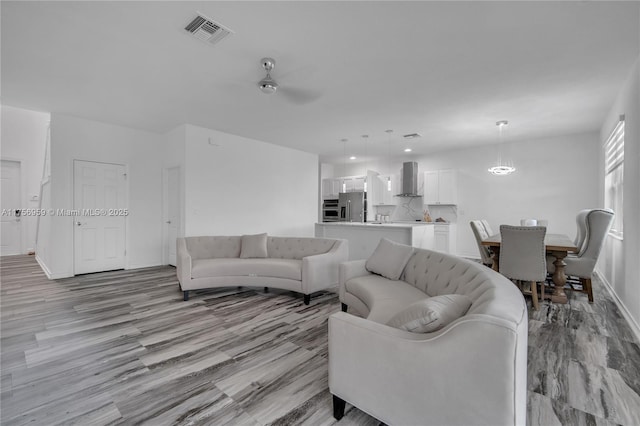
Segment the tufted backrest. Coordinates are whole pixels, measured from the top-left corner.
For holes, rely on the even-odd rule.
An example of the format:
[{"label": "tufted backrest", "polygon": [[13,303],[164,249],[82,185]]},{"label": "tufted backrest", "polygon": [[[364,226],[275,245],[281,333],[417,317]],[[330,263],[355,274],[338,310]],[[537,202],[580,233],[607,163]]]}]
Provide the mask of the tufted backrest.
[{"label": "tufted backrest", "polygon": [[540,226],[520,226],[500,225],[501,241],[501,246],[499,262],[499,272],[508,278],[526,281],[544,282],[546,277],[547,272],[545,242],[546,227]]},{"label": "tufted backrest", "polygon": [[473,303],[467,314],[484,314],[502,318],[518,323],[526,317],[525,313],[526,307],[522,294],[512,282],[500,274],[476,262],[444,253],[423,249],[415,249],[414,254],[405,267],[401,279],[432,297],[447,294],[462,294],[471,298]]},{"label": "tufted backrest", "polygon": [[267,250],[269,258],[295,259],[299,260],[307,256],[326,253],[331,250],[336,242],[336,240],[332,239],[306,237],[273,237],[271,236],[267,238]]},{"label": "tufted backrest", "polygon": [[187,249],[190,255],[193,260],[199,259],[216,258],[230,258],[239,257],[241,250],[241,236],[198,236],[185,238]]}]

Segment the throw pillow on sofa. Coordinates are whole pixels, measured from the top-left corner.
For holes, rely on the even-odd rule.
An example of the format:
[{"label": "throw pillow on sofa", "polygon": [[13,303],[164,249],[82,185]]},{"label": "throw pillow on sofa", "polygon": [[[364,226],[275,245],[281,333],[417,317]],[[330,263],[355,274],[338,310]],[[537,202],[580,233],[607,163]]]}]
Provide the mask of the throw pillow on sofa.
[{"label": "throw pillow on sofa", "polygon": [[437,331],[465,314],[472,304],[472,300],[465,295],[451,294],[432,297],[421,300],[413,303],[393,317],[389,321],[387,325],[407,331],[418,333],[425,333]]},{"label": "throw pillow on sofa", "polygon": [[250,235],[243,235],[242,237],[240,258],[265,258],[268,256],[267,249],[267,232],[262,234]]},{"label": "throw pillow on sofa", "polygon": [[377,247],[373,253],[366,262],[365,267],[368,271],[385,277],[392,280],[398,280],[404,268],[413,254],[413,247],[394,242],[386,238],[382,238]]}]

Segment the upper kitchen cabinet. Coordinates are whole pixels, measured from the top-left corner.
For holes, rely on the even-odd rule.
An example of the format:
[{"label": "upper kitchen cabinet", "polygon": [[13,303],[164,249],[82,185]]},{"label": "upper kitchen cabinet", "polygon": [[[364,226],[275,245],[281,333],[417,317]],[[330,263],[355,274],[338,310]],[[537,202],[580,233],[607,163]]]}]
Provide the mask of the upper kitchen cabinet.
[{"label": "upper kitchen cabinet", "polygon": [[344,177],[345,187],[345,192],[359,192],[365,190],[365,186],[366,176],[356,176],[352,177]]},{"label": "upper kitchen cabinet", "polygon": [[322,180],[322,200],[331,199],[338,199],[339,195],[338,195],[342,190],[342,179],[328,178]]},{"label": "upper kitchen cabinet", "polygon": [[390,175],[381,177],[383,185],[383,193],[382,200],[384,205],[397,205],[398,201],[398,197],[395,196],[401,191],[400,184],[400,176],[401,175],[397,174]]},{"label": "upper kitchen cabinet", "polygon": [[424,191],[423,195],[424,199],[424,204],[429,204],[433,205],[442,204],[448,204],[453,205],[457,204],[457,170],[450,169],[443,170],[429,171],[424,172]]},{"label": "upper kitchen cabinet", "polygon": [[386,175],[384,176],[380,175],[371,180],[372,184],[367,196],[370,203],[375,206],[396,205],[397,203],[397,197],[394,196],[399,192],[398,181],[399,183],[399,175]]},{"label": "upper kitchen cabinet", "polygon": [[339,199],[339,192],[358,192],[365,191],[365,186],[366,176],[347,176],[349,177],[328,178],[322,179],[322,196],[323,200],[328,199]]},{"label": "upper kitchen cabinet", "polygon": [[379,205],[381,198],[381,193],[379,189],[379,173],[368,170],[367,173],[366,183],[367,201],[370,205]]}]

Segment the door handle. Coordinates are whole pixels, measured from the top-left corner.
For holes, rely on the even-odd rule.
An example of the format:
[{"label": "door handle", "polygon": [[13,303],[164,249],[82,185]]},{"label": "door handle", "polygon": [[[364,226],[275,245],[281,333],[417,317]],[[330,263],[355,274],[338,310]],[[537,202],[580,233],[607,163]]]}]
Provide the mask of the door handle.
[{"label": "door handle", "polygon": [[76,224],[77,226],[81,226],[83,224],[79,221],[77,221]]},{"label": "door handle", "polygon": [[172,223],[171,220],[169,220],[164,223],[168,224],[171,224]]}]

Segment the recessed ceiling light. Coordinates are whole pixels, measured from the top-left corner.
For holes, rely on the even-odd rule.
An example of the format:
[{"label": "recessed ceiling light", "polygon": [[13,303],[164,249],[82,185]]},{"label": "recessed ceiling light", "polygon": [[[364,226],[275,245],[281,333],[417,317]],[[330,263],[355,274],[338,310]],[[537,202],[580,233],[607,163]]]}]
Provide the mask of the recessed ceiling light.
[{"label": "recessed ceiling light", "polygon": [[410,152],[413,150],[410,148],[406,148],[405,147],[404,152]]},{"label": "recessed ceiling light", "polygon": [[348,158],[350,158],[350,160],[354,160],[358,157],[352,156]]}]

